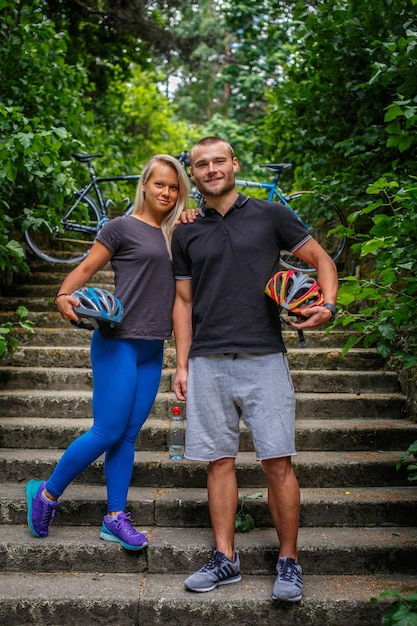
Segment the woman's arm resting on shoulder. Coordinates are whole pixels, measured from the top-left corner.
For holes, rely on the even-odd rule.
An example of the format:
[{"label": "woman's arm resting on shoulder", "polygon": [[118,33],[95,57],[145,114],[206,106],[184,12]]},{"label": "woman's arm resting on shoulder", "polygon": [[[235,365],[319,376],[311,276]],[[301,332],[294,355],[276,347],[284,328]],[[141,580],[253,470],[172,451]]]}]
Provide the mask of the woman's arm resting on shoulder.
[{"label": "woman's arm resting on shoulder", "polygon": [[199,209],[197,208],[195,209],[189,209],[182,211],[179,218],[176,223],[177,226],[181,223],[193,223],[197,217],[199,213]]},{"label": "woman's arm resting on shoulder", "polygon": [[186,400],[188,372],[188,355],[192,340],[192,302],[193,298],[192,287],[192,283],[190,279],[184,280],[176,280],[176,293],[173,311],[173,324],[176,352],[176,372],[174,382],[174,392],[179,400]]}]

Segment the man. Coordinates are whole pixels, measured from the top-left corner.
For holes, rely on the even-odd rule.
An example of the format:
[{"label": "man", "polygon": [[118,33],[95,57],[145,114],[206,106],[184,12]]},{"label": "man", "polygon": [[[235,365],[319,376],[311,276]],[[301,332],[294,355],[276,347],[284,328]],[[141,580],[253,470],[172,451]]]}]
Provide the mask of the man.
[{"label": "man", "polygon": [[180,225],[173,234],[173,254],[176,294],[173,314],[177,361],[174,389],[178,399],[187,401],[186,458],[208,461],[208,501],[215,542],[213,558],[197,572],[186,578],[185,587],[189,590],[205,593],[220,585],[241,581],[239,556],[234,548],[234,521],[238,503],[238,491],[234,465],[239,443],[239,415],[251,431],[257,458],[262,463],[268,482],[268,503],[279,541],[279,556],[272,598],[292,602],[302,598],[302,571],[297,559],[297,543],[300,501],[299,486],[291,465],[291,458],[295,453],[295,399],[287,362],[276,305],[264,292],[265,284],[279,269],[280,249],[286,249],[315,267],[325,303],[305,310],[305,319],[291,323],[294,328],[318,328],[334,316],[338,284],[336,268],[332,260],[284,205],[246,197],[235,190],[235,174],[238,170],[238,162],[229,143],[217,137],[205,137],[190,150],[191,174],[197,187],[204,197],[205,205],[193,226]]}]

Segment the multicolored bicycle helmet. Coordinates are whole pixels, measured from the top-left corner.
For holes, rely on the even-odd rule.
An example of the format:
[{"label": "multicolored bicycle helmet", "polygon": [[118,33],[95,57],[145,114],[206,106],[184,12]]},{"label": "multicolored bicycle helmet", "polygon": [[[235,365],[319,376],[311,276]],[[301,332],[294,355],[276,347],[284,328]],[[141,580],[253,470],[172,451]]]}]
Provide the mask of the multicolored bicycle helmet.
[{"label": "multicolored bicycle helmet", "polygon": [[300,271],[292,270],[277,272],[268,282],[265,288],[265,293],[269,296],[281,307],[296,315],[301,313],[302,309],[323,305],[324,299],[318,284],[313,277]]},{"label": "multicolored bicycle helmet", "polygon": [[89,287],[75,290],[71,296],[80,302],[80,306],[74,306],[74,310],[80,320],[87,319],[90,323],[89,325],[79,324],[82,327],[93,329],[98,327],[102,323],[109,327],[113,327],[120,323],[123,312],[123,307],[119,299],[110,292],[106,290],[96,287]]}]

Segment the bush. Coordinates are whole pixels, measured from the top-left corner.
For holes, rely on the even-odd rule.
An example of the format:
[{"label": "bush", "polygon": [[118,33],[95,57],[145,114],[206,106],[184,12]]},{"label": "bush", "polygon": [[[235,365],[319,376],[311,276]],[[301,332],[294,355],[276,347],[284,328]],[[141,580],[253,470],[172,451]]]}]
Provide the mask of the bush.
[{"label": "bush", "polygon": [[30,332],[34,332],[33,327],[33,322],[27,319],[28,311],[25,307],[21,306],[16,311],[19,319],[17,323],[10,322],[0,325],[0,360],[7,353],[11,353],[16,349],[18,342],[16,338],[12,334],[13,328],[20,327]]},{"label": "bush", "polygon": [[[361,340],[368,346],[374,345],[379,353],[386,358],[398,356],[403,367],[407,368],[417,365],[417,301],[415,297],[416,288],[417,246],[417,185],[413,182],[401,185],[398,181],[383,177],[367,189],[368,194],[376,196],[376,201],[349,216],[350,227],[349,234],[355,241],[351,248],[358,257],[362,267],[368,266],[367,276],[348,276],[342,280],[338,299],[344,310],[336,323],[357,331],[357,335],[349,340],[344,348],[344,353]],[[360,229],[354,229],[357,222],[361,222]]]}]

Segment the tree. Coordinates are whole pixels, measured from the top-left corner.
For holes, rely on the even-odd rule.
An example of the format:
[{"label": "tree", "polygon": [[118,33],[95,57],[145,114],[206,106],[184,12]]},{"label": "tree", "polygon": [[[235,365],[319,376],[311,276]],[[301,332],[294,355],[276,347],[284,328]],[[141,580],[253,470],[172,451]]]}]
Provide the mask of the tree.
[{"label": "tree", "polygon": [[417,91],[415,31],[416,23],[415,0],[404,0],[394,3],[390,0],[375,0],[371,7],[356,0],[337,0],[331,4],[325,1],[294,3],[294,28],[291,36],[294,43],[298,42],[295,53],[287,57],[283,72],[283,80],[271,90],[264,128],[268,129],[270,154],[278,152],[285,153],[299,167],[298,176],[300,180],[316,178],[327,186],[335,179],[342,196],[364,196],[365,186],[393,167],[406,177],[416,169],[411,155],[411,145],[392,152],[387,149],[387,138],[383,115],[393,102],[413,100]]}]

